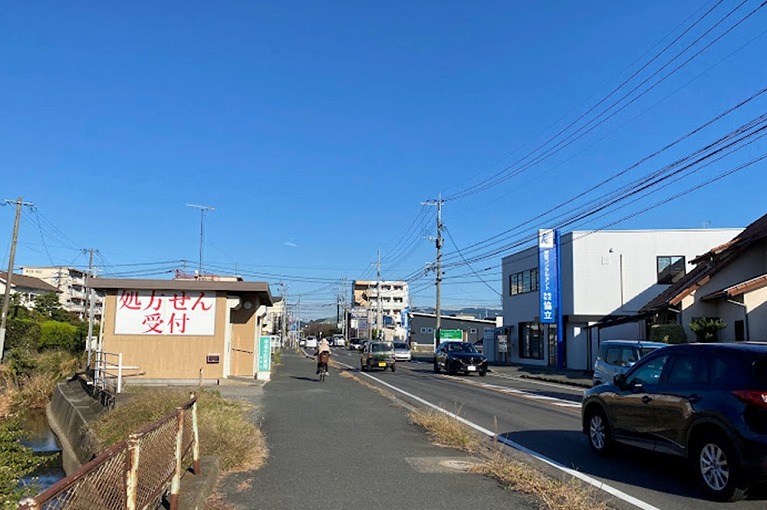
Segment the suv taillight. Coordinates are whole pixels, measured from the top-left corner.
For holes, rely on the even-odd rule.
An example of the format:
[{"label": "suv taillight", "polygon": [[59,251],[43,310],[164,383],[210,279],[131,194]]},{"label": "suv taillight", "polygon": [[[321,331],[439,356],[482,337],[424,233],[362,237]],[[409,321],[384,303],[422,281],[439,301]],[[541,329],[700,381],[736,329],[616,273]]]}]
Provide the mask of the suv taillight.
[{"label": "suv taillight", "polygon": [[737,398],[749,404],[754,405],[760,408],[767,409],[767,391],[747,390],[736,390],[732,392]]}]

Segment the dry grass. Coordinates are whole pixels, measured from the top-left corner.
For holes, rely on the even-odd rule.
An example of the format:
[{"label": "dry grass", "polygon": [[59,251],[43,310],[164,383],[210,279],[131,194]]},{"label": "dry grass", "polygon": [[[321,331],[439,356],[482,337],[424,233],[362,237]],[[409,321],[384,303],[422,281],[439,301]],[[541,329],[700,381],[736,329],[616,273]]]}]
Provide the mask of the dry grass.
[{"label": "dry grass", "polygon": [[557,480],[546,475],[526,463],[512,459],[501,451],[499,449],[492,455],[470,470],[498,480],[511,490],[533,496],[539,500],[544,508],[548,510],[607,510],[609,506],[597,498],[595,489],[583,485],[577,479],[571,478],[563,480]]},{"label": "dry grass", "polygon": [[[596,490],[582,484],[578,480],[573,478],[558,480],[546,475],[529,464],[511,458],[502,451],[503,446],[498,443],[494,449],[487,446],[487,440],[472,429],[454,418],[435,410],[416,410],[409,413],[409,418],[411,422],[423,428],[430,439],[438,445],[455,448],[472,454],[479,462],[471,471],[496,479],[510,490],[532,496],[537,499],[546,510],[606,510],[610,507],[597,497]],[[453,414],[460,415],[459,411]]]},{"label": "dry grass", "polygon": [[[219,458],[223,472],[228,473],[259,469],[268,457],[268,449],[264,435],[258,427],[248,419],[249,407],[245,404],[224,399],[215,390],[199,390],[198,395],[198,414],[201,451],[202,455],[214,455]],[[189,399],[189,392],[184,388],[134,388],[126,402],[102,415],[93,427],[98,448],[102,449],[121,440],[170,413]]]},{"label": "dry grass", "polygon": [[[410,422],[423,428],[430,439],[437,445],[455,448],[470,453],[480,453],[484,448],[485,439],[476,432],[453,418],[443,413],[433,410],[424,411],[416,410],[409,413]],[[454,414],[459,415],[460,408]]]}]

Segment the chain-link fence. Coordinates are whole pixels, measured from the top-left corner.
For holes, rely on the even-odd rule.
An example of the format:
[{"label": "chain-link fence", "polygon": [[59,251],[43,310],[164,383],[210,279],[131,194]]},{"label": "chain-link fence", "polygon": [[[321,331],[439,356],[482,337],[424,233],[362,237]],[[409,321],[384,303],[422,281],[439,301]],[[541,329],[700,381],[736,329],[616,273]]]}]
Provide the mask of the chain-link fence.
[{"label": "chain-link fence", "polygon": [[199,474],[199,437],[197,423],[197,397],[192,393],[190,400],[174,412],[108,449],[78,470],[35,497],[26,499],[20,503],[20,510],[132,510],[157,508],[165,495],[169,494],[170,509],[177,510],[181,473],[192,464],[194,474]]}]

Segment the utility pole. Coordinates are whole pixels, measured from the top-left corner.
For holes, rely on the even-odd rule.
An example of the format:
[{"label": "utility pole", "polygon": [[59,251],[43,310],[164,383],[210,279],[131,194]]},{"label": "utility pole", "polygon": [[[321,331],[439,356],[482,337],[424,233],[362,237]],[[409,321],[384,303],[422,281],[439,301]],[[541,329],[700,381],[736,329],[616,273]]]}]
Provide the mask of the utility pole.
[{"label": "utility pole", "polygon": [[383,338],[382,329],[382,301],[381,290],[382,282],[381,284],[380,265],[381,265],[380,258],[380,248],[377,251],[377,296],[376,325],[377,335],[379,338]]},{"label": "utility pole", "polygon": [[200,227],[200,237],[199,260],[199,270],[198,268],[199,277],[202,278],[203,276],[203,263],[204,259],[203,255],[204,251],[204,217],[206,212],[211,211],[215,211],[215,207],[201,205],[189,204],[187,202],[186,206],[199,209],[201,214]]},{"label": "utility pole", "polygon": [[287,341],[288,330],[289,332],[287,321],[288,317],[287,298],[287,285],[281,282],[280,283],[283,307],[282,311],[281,328],[281,334],[282,336],[281,343],[285,344]]},{"label": "utility pole", "polygon": [[9,262],[5,286],[4,298],[2,308],[2,313],[0,317],[0,362],[2,361],[5,341],[7,318],[9,306],[13,271],[16,248],[18,237],[18,232],[22,205],[33,208],[33,204],[23,202],[22,197],[18,197],[17,201],[5,200],[2,205],[16,204],[16,209]]},{"label": "utility pole", "polygon": [[435,335],[435,347],[440,342],[441,319],[441,282],[442,278],[441,263],[441,250],[443,243],[442,232],[443,228],[442,219],[442,206],[444,202],[439,193],[437,200],[430,200],[422,203],[422,205],[437,205],[437,233],[436,238],[429,238],[435,240],[436,250],[436,297],[435,312],[436,316]]},{"label": "utility pole", "polygon": [[[89,287],[88,292],[89,311],[88,312],[88,324],[87,347],[87,367],[90,368],[91,364],[93,331],[94,321],[94,292],[93,287]],[[98,253],[98,251],[91,248],[81,250],[85,253],[89,253],[89,258],[88,271],[87,275],[89,279],[94,278],[93,265],[93,260],[94,252]]]}]

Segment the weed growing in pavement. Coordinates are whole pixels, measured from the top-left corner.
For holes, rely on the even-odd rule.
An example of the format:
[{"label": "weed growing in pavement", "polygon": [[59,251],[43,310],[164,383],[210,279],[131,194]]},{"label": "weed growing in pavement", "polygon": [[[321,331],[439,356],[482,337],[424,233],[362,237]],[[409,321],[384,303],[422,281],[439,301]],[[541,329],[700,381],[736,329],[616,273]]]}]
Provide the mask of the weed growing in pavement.
[{"label": "weed growing in pavement", "polygon": [[[470,428],[444,413],[434,410],[414,410],[409,413],[410,422],[420,426],[425,430],[427,435],[438,445],[456,448],[469,453],[479,453],[483,448],[484,438]],[[459,415],[460,407],[454,414]]]},{"label": "weed growing in pavement", "polygon": [[[528,464],[511,458],[503,450],[503,446],[496,442],[494,449],[487,446],[487,441],[472,429],[454,418],[435,410],[416,410],[409,413],[411,422],[424,428],[427,434],[436,444],[455,448],[473,454],[480,462],[469,470],[498,480],[511,490],[536,497],[546,510],[608,510],[608,506],[596,497],[594,491],[588,489],[575,479],[559,480],[549,477]],[[460,412],[454,412],[458,417]]]}]

